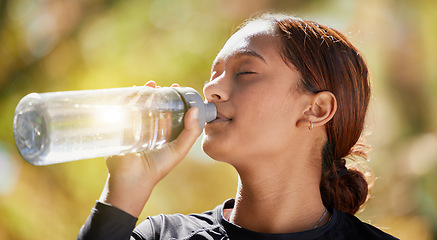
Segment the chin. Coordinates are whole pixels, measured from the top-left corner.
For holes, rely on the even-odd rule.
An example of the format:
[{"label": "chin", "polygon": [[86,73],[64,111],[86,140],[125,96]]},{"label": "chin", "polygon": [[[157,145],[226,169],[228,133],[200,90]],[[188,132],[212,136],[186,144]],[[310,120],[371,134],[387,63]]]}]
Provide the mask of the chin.
[{"label": "chin", "polygon": [[210,138],[208,138],[205,134],[202,140],[202,148],[205,153],[210,157],[215,160],[219,161],[223,161],[224,158],[227,151],[224,151],[223,148],[223,142],[218,143],[220,142],[215,141]]}]

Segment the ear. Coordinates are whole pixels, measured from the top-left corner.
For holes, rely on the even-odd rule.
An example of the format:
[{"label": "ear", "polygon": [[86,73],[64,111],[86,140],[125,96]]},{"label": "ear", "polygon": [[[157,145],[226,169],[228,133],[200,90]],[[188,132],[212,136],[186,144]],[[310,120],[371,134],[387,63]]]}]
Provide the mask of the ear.
[{"label": "ear", "polygon": [[[336,112],[337,108],[337,103],[336,98],[333,93],[327,91],[323,91],[316,94],[311,97],[311,105],[305,109],[304,114],[306,118],[306,126],[311,127],[315,127],[324,125],[331,120]],[[312,122],[312,126],[311,125]]]}]

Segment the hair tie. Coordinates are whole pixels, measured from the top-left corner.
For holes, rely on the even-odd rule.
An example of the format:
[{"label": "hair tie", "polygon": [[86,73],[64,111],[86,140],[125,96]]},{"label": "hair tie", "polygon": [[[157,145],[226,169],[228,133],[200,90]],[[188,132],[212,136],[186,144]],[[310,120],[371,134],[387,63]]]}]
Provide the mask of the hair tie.
[{"label": "hair tie", "polygon": [[332,180],[337,179],[347,174],[348,172],[348,170],[346,166],[345,165],[345,161],[346,163],[345,159],[341,159],[340,162],[342,162],[338,165],[344,165],[340,167],[338,167],[336,172],[331,174],[332,175],[327,178],[330,180]]},{"label": "hair tie", "polygon": [[337,177],[341,177],[347,174],[348,172],[348,170],[346,166],[341,167],[340,169],[338,169],[337,173]]}]

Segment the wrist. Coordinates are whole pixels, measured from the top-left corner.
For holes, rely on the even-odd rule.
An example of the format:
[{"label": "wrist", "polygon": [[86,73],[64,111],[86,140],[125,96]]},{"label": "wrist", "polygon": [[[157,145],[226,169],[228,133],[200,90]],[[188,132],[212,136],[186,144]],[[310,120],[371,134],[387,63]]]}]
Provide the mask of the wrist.
[{"label": "wrist", "polygon": [[117,208],[126,212],[135,217],[139,217],[139,216],[151,193],[155,185],[151,183],[148,184],[143,182],[144,183],[139,184],[134,180],[127,178],[116,177],[109,175],[103,191],[100,197],[99,201],[113,206]]}]

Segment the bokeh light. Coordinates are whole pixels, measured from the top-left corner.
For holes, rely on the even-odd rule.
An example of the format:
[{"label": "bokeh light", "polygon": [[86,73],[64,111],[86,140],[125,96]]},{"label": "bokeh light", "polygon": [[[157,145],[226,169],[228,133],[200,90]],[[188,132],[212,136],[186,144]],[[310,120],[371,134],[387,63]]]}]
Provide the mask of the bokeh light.
[{"label": "bokeh light", "polygon": [[[240,23],[257,12],[271,10],[280,11],[331,26],[346,34],[361,51],[369,64],[373,83],[373,97],[367,122],[368,142],[373,146],[369,166],[376,178],[371,198],[358,215],[364,222],[369,222],[402,239],[437,239],[437,97],[437,2],[433,0],[399,1],[359,0],[189,0],[185,1],[163,0],[93,0],[83,1],[55,0],[3,0],[0,4],[0,225],[0,239],[74,239],[103,188],[106,177],[106,166],[103,158],[86,160],[37,168],[23,161],[14,146],[12,124],[15,106],[27,93],[73,90],[97,89],[143,85],[149,80],[155,80],[160,86],[168,86],[175,82],[201,91],[205,81],[209,79],[210,64],[226,40]],[[237,179],[236,172],[229,166],[213,161],[203,154],[198,143],[183,162],[157,186],[139,221],[150,215],[162,213],[180,213],[203,212],[234,196]]]}]

